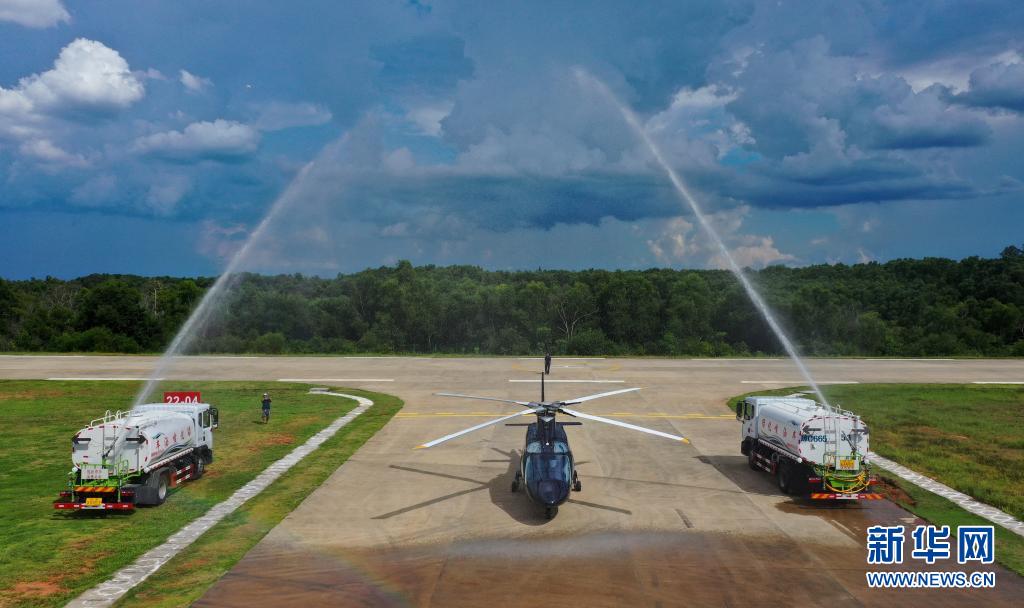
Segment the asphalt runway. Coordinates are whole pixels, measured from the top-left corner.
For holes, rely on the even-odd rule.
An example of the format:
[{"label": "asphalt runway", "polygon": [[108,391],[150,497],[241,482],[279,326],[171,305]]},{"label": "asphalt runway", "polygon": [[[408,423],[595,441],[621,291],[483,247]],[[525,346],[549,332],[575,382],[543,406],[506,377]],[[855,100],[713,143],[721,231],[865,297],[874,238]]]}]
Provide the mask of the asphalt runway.
[{"label": "asphalt runway", "polygon": [[[1024,600],[1024,579],[1000,567],[947,565],[926,568],[995,571],[995,590],[869,590],[864,577],[866,528],[877,523],[914,525],[920,521],[886,500],[834,506],[804,503],[780,494],[768,474],[751,471],[739,451],[739,425],[723,405],[725,398],[747,391],[801,384],[796,368],[785,359],[555,359],[550,380],[547,390],[549,399],[563,399],[634,386],[645,390],[582,404],[580,410],[687,436],[688,445],[592,422],[568,430],[583,487],[551,522],[521,494],[508,491],[522,445],[523,428],[496,426],[427,450],[411,449],[424,442],[515,410],[516,406],[434,396],[435,391],[449,391],[525,400],[539,398],[539,360],[507,358],[283,358],[189,357],[179,361],[167,378],[265,380],[269,391],[277,379],[310,380],[313,385],[364,388],[395,394],[407,402],[403,411],[342,466],[198,601],[197,606],[507,606],[544,604],[592,606],[885,605],[924,606],[1020,606]],[[838,360],[810,360],[814,376],[824,382],[1024,382],[1024,360]],[[156,361],[150,357],[7,357],[0,357],[0,378],[145,377]],[[903,565],[872,570],[926,570],[909,558]]]}]

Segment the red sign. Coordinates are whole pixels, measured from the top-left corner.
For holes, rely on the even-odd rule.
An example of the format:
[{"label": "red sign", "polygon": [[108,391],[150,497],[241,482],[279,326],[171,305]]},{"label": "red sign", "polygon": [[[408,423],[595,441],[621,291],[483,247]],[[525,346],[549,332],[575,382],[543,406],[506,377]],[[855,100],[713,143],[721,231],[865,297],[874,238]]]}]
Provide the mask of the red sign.
[{"label": "red sign", "polygon": [[180,391],[178,392],[165,392],[163,396],[163,402],[169,404],[176,404],[201,403],[201,393],[197,391]]}]

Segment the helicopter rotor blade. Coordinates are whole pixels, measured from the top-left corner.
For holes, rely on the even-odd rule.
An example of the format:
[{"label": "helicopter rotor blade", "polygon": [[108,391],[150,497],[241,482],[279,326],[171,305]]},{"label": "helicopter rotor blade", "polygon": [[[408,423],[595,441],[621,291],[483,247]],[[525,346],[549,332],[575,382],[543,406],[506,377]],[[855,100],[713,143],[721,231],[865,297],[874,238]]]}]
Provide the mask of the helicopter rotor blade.
[{"label": "helicopter rotor blade", "polygon": [[588,414],[565,408],[560,408],[563,412],[580,418],[609,424],[642,432],[686,443],[690,441],[684,437],[663,432],[615,420]]},{"label": "helicopter rotor blade", "polygon": [[521,410],[513,414],[502,417],[453,433],[432,441],[420,445],[413,449],[429,448],[439,444],[458,437],[519,416],[537,413],[544,410],[540,408]]},{"label": "helicopter rotor blade", "polygon": [[531,402],[520,401],[490,397],[478,396],[442,392],[440,393],[435,393],[436,396],[442,396],[462,398],[479,400],[498,401],[496,402],[511,403],[526,406],[530,406]]},{"label": "helicopter rotor blade", "polygon": [[591,395],[574,399],[563,401],[561,403],[570,405],[605,397],[630,392],[641,390],[640,388],[629,388],[627,389],[623,389]]}]

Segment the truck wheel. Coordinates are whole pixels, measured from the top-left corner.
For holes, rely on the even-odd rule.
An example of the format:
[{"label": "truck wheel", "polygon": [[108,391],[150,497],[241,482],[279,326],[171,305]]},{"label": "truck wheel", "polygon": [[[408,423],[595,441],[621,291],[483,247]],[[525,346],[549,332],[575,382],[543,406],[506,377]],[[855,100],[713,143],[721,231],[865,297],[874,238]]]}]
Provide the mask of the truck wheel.
[{"label": "truck wheel", "polygon": [[785,494],[789,494],[790,490],[790,467],[788,462],[781,461],[777,464],[776,473],[779,490]]},{"label": "truck wheel", "polygon": [[752,445],[747,453],[748,459],[748,463],[749,467],[753,470],[758,470],[759,468],[757,464],[756,450]]},{"label": "truck wheel", "polygon": [[201,453],[195,456],[193,463],[194,468],[193,473],[192,479],[197,480],[201,478],[205,472],[205,458]]},{"label": "truck wheel", "polygon": [[151,473],[146,483],[148,496],[147,504],[156,506],[164,503],[167,497],[169,486],[169,476],[165,468],[161,470]]}]

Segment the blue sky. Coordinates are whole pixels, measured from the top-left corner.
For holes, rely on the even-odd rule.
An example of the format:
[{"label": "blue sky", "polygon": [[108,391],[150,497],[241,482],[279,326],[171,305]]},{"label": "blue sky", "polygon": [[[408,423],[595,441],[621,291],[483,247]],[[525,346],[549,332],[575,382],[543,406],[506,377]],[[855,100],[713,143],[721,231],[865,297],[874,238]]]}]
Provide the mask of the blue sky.
[{"label": "blue sky", "polygon": [[1018,2],[674,2],[654,3],[306,2],[289,5],[270,1],[0,0],[0,277],[75,276],[95,272],[185,275],[216,274],[282,195],[284,199],[245,269],[332,275],[410,258],[416,264],[470,263],[492,268],[570,268],[719,267],[722,262],[615,109],[573,77],[574,67],[593,73],[636,110],[648,132],[695,191],[743,265],[834,263],[926,256],[992,256],[1024,236],[1024,5]]}]

